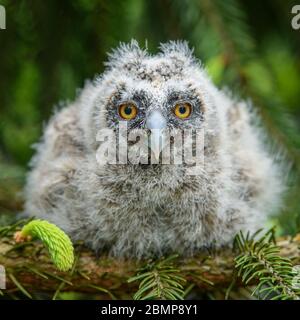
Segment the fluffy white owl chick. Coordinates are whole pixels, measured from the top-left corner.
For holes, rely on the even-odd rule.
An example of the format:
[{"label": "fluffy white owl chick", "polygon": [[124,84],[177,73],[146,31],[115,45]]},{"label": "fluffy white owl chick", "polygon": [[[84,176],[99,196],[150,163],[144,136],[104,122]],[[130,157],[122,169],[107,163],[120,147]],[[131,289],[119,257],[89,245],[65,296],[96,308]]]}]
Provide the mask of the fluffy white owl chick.
[{"label": "fluffy white owl chick", "polygon": [[[37,146],[37,153],[31,163],[32,169],[29,174],[26,189],[26,213],[55,223],[68,233],[74,240],[84,240],[87,245],[97,251],[105,251],[114,256],[143,258],[176,252],[185,255],[190,255],[202,249],[214,246],[218,247],[231,244],[235,234],[241,230],[253,232],[262,226],[268,215],[279,207],[282,190],[281,170],[272,154],[266,151],[265,138],[253,114],[245,103],[236,101],[215,87],[202,67],[193,56],[186,43],[172,42],[161,45],[159,54],[151,55],[134,41],[127,45],[122,45],[111,54],[105,72],[94,81],[88,83],[74,102],[62,109],[53,116],[45,130],[42,140]],[[197,129],[203,132],[204,138],[201,151],[204,161],[202,165],[195,168],[195,175],[187,174],[190,164],[136,164],[100,163],[96,157],[97,151],[103,142],[96,140],[98,131],[105,128],[116,131],[121,121],[126,122],[129,133],[139,129],[147,130],[156,129]],[[130,143],[127,151],[135,147],[135,143]]]}]

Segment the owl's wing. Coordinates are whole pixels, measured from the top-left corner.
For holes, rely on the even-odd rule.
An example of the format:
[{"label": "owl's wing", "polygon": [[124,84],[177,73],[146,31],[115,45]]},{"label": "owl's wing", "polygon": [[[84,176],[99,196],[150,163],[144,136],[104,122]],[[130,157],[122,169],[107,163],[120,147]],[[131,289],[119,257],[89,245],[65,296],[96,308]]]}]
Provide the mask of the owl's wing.
[{"label": "owl's wing", "polygon": [[79,126],[77,107],[72,105],[63,109],[52,117],[46,128],[41,142],[36,145],[37,153],[31,163],[32,169],[28,176],[27,183],[25,190],[26,198],[25,208],[26,214],[46,218],[57,209],[58,201],[62,201],[63,198],[66,197],[70,187],[70,180],[75,173],[78,167],[78,163],[84,156],[83,133]]},{"label": "owl's wing", "polygon": [[276,146],[274,151],[274,145],[270,144],[270,139],[266,134],[259,124],[260,121],[257,114],[244,102],[234,103],[228,110],[228,121],[229,135],[231,142],[231,146],[230,151],[233,157],[233,163],[235,170],[235,177],[240,186],[241,197],[246,201],[248,201],[259,210],[265,214],[271,212],[280,205],[282,192],[284,188],[282,176],[282,164]]}]

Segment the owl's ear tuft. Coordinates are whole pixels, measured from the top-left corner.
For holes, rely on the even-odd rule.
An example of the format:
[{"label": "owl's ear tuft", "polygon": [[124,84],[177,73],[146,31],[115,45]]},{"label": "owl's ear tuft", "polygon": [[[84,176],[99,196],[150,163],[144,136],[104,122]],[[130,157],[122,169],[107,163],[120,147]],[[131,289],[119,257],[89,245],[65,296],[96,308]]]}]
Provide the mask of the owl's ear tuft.
[{"label": "owl's ear tuft", "polygon": [[165,43],[161,43],[160,46],[161,54],[171,59],[178,60],[182,61],[183,63],[192,64],[196,62],[196,60],[193,55],[193,49],[190,48],[187,41],[170,41]]},{"label": "owl's ear tuft", "polygon": [[105,66],[109,68],[119,68],[129,64],[131,65],[134,64],[139,64],[147,55],[148,54],[146,50],[140,48],[139,44],[136,40],[132,39],[130,43],[120,43],[120,45],[110,53],[108,53],[109,61],[105,62]]}]

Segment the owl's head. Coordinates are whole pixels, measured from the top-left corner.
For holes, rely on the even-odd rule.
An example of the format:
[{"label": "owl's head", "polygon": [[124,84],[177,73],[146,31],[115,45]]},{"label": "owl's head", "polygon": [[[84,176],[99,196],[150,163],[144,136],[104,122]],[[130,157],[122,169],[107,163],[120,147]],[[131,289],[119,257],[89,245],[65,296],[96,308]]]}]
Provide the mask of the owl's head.
[{"label": "owl's head", "polygon": [[88,86],[83,95],[82,103],[84,104],[82,116],[87,133],[87,139],[93,148],[97,148],[96,136],[98,131],[104,128],[116,129],[121,122],[126,124],[129,132],[138,129],[148,130],[159,129],[180,129],[195,129],[216,130],[216,121],[217,117],[213,99],[215,89],[199,62],[193,56],[193,52],[189,48],[186,42],[169,42],[161,45],[159,53],[152,55],[145,50],[140,48],[135,40],[128,44],[122,44],[109,55],[109,60],[106,64],[106,70],[96,81]]}]

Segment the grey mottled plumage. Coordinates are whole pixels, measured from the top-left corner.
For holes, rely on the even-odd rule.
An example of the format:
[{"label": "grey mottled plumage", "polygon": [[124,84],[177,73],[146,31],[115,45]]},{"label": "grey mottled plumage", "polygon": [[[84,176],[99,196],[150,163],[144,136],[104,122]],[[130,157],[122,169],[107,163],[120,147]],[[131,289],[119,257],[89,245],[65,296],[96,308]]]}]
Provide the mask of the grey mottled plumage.
[{"label": "grey mottled plumage", "polygon": [[[152,56],[132,41],[130,45],[122,45],[110,55],[106,71],[94,81],[87,83],[77,99],[54,115],[45,130],[42,141],[37,145],[37,153],[32,162],[32,169],[29,174],[26,190],[26,213],[56,223],[75,239],[82,239],[95,250],[108,250],[110,254],[117,256],[143,257],[174,252],[191,254],[205,247],[222,246],[231,243],[234,235],[240,230],[254,231],[262,225],[268,214],[279,206],[282,189],[280,170],[271,154],[266,151],[263,135],[252,112],[245,103],[236,101],[214,86],[185,43],[173,42],[162,44],[160,53]],[[129,129],[144,128],[148,115],[158,109],[166,118],[168,128],[203,128],[205,133],[204,165],[195,176],[185,175],[186,165],[98,165],[95,155],[99,144],[96,140],[96,132],[104,127],[114,128],[120,120],[117,107],[121,101],[134,101],[139,108],[137,119],[128,121]],[[190,118],[184,121],[175,117],[171,111],[174,101],[184,99],[194,107]]]}]

